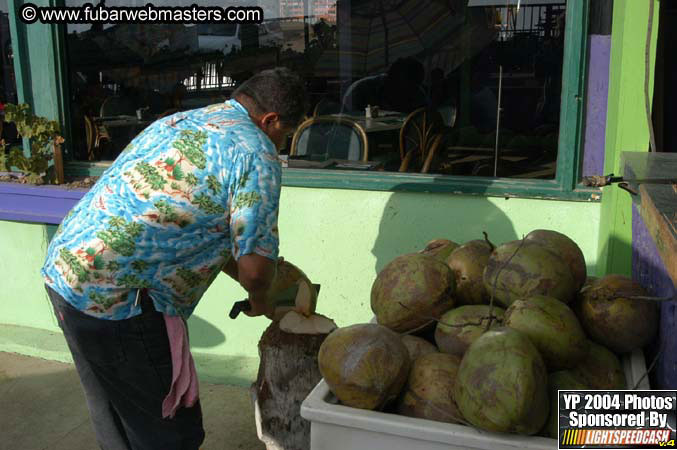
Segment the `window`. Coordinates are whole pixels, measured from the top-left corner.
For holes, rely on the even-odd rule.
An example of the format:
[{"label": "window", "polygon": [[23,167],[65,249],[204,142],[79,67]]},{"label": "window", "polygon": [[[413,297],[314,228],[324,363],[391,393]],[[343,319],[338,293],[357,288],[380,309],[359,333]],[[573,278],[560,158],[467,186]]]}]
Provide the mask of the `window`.
[{"label": "window", "polygon": [[[14,61],[10,34],[7,5],[5,4],[0,5],[0,103],[17,103],[17,92],[14,69]],[[6,143],[18,144],[20,140],[18,138],[14,126],[2,122],[0,129],[0,138],[4,139]]]},{"label": "window", "polygon": [[[262,25],[207,24],[189,25],[67,25],[66,54],[70,82],[72,130],[76,160],[111,161],[144,126],[173,111],[197,108],[225,100],[239,83],[258,70],[285,64],[305,78],[312,102],[305,136],[291,136],[281,154],[287,161],[286,184],[311,185],[321,178],[335,185],[374,186],[378,189],[406,188],[466,192],[518,192],[533,189],[547,196],[573,191],[577,183],[582,105],[580,98],[583,81],[588,0],[344,0],[257,0],[266,15]],[[342,129],[348,119],[366,136],[366,146]],[[96,139],[89,130],[107,131],[107,139]],[[141,1],[119,0],[115,5],[140,6]],[[155,5],[171,6],[182,4],[179,0],[164,0]],[[322,126],[314,127],[312,121],[321,117]],[[67,7],[85,3],[67,0]],[[338,115],[335,126],[325,124]]]}]

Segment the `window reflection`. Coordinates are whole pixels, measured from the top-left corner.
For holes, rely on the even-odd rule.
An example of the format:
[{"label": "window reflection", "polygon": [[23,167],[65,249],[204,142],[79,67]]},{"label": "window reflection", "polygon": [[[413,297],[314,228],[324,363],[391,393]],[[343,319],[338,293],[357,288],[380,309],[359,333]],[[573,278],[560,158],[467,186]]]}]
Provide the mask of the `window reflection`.
[{"label": "window reflection", "polygon": [[[562,0],[520,0],[484,0],[252,0],[249,5],[263,7],[266,21],[257,25],[217,24],[68,26],[68,64],[72,94],[71,105],[78,159],[113,159],[137,133],[154,120],[176,111],[197,108],[228,99],[235,86],[259,70],[284,64],[304,76],[313,102],[307,117],[351,119],[367,136],[369,161],[353,164],[330,155],[365,154],[338,147],[354,141],[330,138],[341,133],[321,120],[323,126],[303,128],[322,137],[296,140],[323,148],[291,149],[292,136],[283,154],[289,154],[289,166],[420,172],[458,175],[554,178],[557,154],[566,2]],[[107,0],[106,6],[140,6],[143,2]],[[416,128],[425,127],[425,138],[416,142]],[[164,6],[185,6],[177,0],[155,3]],[[96,134],[105,132],[109,138],[97,142]],[[213,5],[228,6],[230,2],[213,1]],[[343,126],[345,120],[336,120],[335,128]],[[67,0],[68,7],[83,4]]]},{"label": "window reflection", "polygon": [[[0,0],[0,104],[10,103],[17,104],[17,93],[14,66],[14,58],[10,33],[7,0]],[[12,124],[8,124],[0,120],[0,138],[10,145],[6,146],[6,152],[13,145],[21,143],[17,135],[15,126]],[[0,114],[4,114],[1,110]]]}]

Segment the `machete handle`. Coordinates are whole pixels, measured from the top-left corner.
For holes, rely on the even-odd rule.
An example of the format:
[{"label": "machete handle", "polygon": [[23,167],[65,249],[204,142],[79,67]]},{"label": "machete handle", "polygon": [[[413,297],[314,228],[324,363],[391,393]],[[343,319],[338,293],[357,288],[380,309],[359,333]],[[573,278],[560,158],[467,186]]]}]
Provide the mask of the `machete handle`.
[{"label": "machete handle", "polygon": [[245,312],[251,310],[251,305],[247,299],[239,301],[235,301],[228,316],[232,319],[236,319],[241,312]]}]

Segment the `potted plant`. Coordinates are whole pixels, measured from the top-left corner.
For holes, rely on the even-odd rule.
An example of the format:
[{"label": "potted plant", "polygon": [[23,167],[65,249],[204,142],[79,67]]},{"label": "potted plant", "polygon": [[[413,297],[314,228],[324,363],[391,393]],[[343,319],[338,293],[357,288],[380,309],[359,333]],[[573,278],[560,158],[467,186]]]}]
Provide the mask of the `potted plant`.
[{"label": "potted plant", "polygon": [[65,184],[61,145],[64,141],[60,133],[59,123],[32,114],[28,105],[0,104],[0,111],[4,109],[4,122],[16,124],[17,133],[20,137],[30,139],[30,155],[26,156],[21,146],[9,147],[4,141],[0,140],[0,175],[10,175],[0,177],[0,220],[6,220],[48,224],[59,224],[65,215],[88,190],[80,186]]},{"label": "potted plant", "polygon": [[[0,140],[0,172],[11,172],[14,167],[20,172],[19,181],[32,184],[64,184],[64,178],[63,161],[61,147],[64,140],[60,133],[59,123],[30,113],[30,106],[26,104],[6,104],[1,107],[4,111],[4,121],[8,123],[15,123],[18,135],[23,138],[28,138],[30,143],[30,156],[25,156],[22,148],[17,146],[6,151],[7,146],[4,140]],[[54,160],[53,171],[50,167],[49,162]]]}]

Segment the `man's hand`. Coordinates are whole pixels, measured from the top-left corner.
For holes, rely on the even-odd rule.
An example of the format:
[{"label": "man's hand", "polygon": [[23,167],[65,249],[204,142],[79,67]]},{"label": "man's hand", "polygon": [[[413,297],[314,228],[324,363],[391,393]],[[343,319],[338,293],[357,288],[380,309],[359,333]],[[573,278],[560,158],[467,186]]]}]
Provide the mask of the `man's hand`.
[{"label": "man's hand", "polygon": [[272,320],[274,313],[274,306],[270,304],[267,298],[267,293],[274,278],[276,270],[276,262],[266,257],[261,256],[257,254],[249,254],[240,257],[237,263],[237,269],[238,281],[249,294],[249,301],[251,305],[251,310],[244,313],[251,317],[264,315]]}]

